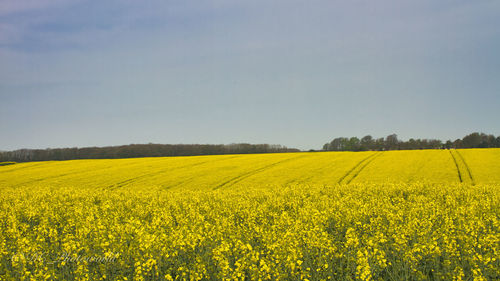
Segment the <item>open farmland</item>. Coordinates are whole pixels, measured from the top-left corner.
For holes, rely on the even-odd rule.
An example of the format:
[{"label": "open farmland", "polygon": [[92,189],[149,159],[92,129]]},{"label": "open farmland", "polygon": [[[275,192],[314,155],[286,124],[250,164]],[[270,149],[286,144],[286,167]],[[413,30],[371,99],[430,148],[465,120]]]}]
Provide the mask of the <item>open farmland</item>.
[{"label": "open farmland", "polygon": [[291,153],[152,158],[34,162],[0,166],[0,275],[2,280],[229,280],[428,280],[493,280],[500,277],[500,149]]},{"label": "open farmland", "polygon": [[42,186],[71,186],[95,188],[118,188],[138,186],[154,186],[164,189],[180,188],[184,190],[189,189],[200,189],[207,190],[246,184],[250,186],[304,184],[333,185],[339,183],[408,183],[417,182],[440,183],[500,183],[500,149],[465,149],[463,150],[432,150],[369,152],[332,152],[263,154],[142,158],[103,160],[82,160],[35,162],[23,163],[0,167],[0,183],[1,187]]}]

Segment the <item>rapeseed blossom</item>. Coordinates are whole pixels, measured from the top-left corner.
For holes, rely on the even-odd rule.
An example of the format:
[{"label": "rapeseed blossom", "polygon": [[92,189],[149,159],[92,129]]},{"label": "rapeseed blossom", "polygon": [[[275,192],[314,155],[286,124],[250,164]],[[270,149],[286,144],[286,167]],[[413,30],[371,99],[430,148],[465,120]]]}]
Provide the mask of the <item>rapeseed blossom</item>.
[{"label": "rapeseed blossom", "polygon": [[[17,164],[0,168],[0,280],[429,280],[494,280],[500,278],[500,182],[496,180],[497,166],[481,167],[492,162],[475,160],[474,150],[459,152],[465,160],[458,167],[465,176],[472,171],[468,181],[459,182],[456,167],[448,151],[389,153],[384,152],[361,170],[356,164],[376,152],[261,155],[109,160],[94,160]],[[393,175],[400,167],[395,161],[416,165],[407,173]],[[426,160],[432,166],[447,165],[440,170],[426,166]]]}]

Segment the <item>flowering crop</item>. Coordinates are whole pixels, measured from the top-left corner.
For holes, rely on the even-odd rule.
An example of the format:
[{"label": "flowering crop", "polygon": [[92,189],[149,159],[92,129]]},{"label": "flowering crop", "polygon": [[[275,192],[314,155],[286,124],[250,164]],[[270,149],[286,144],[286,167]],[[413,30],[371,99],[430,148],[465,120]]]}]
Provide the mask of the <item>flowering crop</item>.
[{"label": "flowering crop", "polygon": [[[456,166],[449,151],[413,152],[314,153],[268,154],[109,160],[87,160],[17,164],[0,167],[0,280],[430,280],[497,280],[500,276],[500,183],[494,180],[498,166],[481,164],[474,151],[461,151],[462,165]],[[475,182],[459,181],[459,172],[467,176],[466,164]],[[488,178],[487,171],[479,171],[479,166],[489,170],[492,176]]]}]

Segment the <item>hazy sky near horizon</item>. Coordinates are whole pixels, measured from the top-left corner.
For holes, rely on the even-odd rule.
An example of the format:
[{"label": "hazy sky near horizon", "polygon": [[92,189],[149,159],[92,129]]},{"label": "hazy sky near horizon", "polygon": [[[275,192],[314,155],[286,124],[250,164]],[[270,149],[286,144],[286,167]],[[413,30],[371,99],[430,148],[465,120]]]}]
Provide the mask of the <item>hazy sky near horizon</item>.
[{"label": "hazy sky near horizon", "polygon": [[281,144],[302,149],[318,148],[335,137],[372,135],[379,138],[395,132],[403,139],[412,137],[454,139],[474,131],[500,135],[500,1],[431,1],[337,1],[257,0],[177,1],[3,0],[0,4],[0,149],[100,146],[136,143],[225,143],[241,142]]}]

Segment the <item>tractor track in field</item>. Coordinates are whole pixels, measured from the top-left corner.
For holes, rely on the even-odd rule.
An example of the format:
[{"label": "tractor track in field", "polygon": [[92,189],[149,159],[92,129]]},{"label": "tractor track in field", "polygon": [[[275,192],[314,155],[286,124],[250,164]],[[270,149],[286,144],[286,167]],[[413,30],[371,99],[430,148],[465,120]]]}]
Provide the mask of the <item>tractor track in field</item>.
[{"label": "tractor track in field", "polygon": [[238,157],[236,154],[235,156],[233,156],[221,159],[214,160],[210,160],[194,163],[177,167],[174,167],[150,173],[144,174],[134,177],[128,179],[108,186],[105,188],[112,189],[116,189],[130,184],[139,181],[139,180],[150,176],[157,175],[162,173],[180,169],[194,167],[208,163],[212,163]]},{"label": "tractor track in field", "polygon": [[[45,180],[49,180],[58,178],[70,175],[74,176],[75,175],[80,175],[97,171],[103,171],[105,170],[114,168],[113,164],[107,166],[101,167],[95,170],[90,171],[86,169],[82,169],[71,171],[67,173],[41,178],[33,179],[16,185],[16,186],[20,186],[33,183],[40,182]],[[49,161],[45,161],[38,164],[33,165],[25,167],[22,167],[15,169],[17,172],[17,170],[26,169],[32,167],[37,167],[39,166],[48,164]],[[134,163],[129,163],[124,165],[121,167],[126,167],[131,166],[136,164]],[[6,173],[10,171],[0,171],[0,175],[2,172]],[[78,160],[92,160],[90,159],[75,159]],[[65,161],[72,161],[70,160],[62,160],[58,162]],[[100,159],[92,159],[95,160],[102,160]]]},{"label": "tractor track in field", "polygon": [[341,184],[346,178],[350,177],[351,178],[344,183],[348,184],[351,183],[359,174],[363,169],[383,153],[381,152],[376,152],[366,157],[360,161],[338,180],[338,184]]},{"label": "tractor track in field", "polygon": [[[291,185],[293,184],[306,183],[311,179],[314,178],[315,174],[314,174],[301,178],[300,177],[298,178],[292,179],[288,181],[283,185],[287,186]],[[318,174],[323,171],[329,171],[329,168],[333,165],[335,165],[335,163],[329,162],[317,169],[316,173]],[[330,157],[334,159],[335,159],[339,157],[337,154],[337,156]]]},{"label": "tractor track in field", "polygon": [[377,158],[382,155],[382,152],[380,152],[375,155],[375,156],[371,158],[363,164],[351,178],[347,183],[348,184],[352,182],[364,169],[367,166],[371,163]]},{"label": "tractor track in field", "polygon": [[[43,178],[39,178],[35,179],[25,182],[21,183],[22,184],[17,184],[17,186],[21,186],[23,185],[30,184],[47,180],[55,179],[63,177],[70,175],[72,176],[85,174],[90,172],[94,172],[94,171],[82,170],[77,170],[58,175],[51,176]],[[102,171],[104,170],[113,168],[113,166],[107,166],[105,167],[99,168],[98,170],[94,170],[97,171]]]},{"label": "tractor track in field", "polygon": [[159,174],[164,172],[185,168],[194,167],[208,162],[210,161],[203,161],[205,162],[201,162],[183,166],[163,170],[145,174],[141,174],[141,175],[124,180],[110,185],[105,188],[112,189],[116,189],[130,184],[138,181],[141,179],[151,176]]},{"label": "tractor track in field", "polygon": [[301,158],[308,156],[306,155],[301,155],[299,156],[282,160],[272,163],[257,169],[252,170],[248,172],[241,174],[226,181],[220,184],[213,189],[217,189],[221,188],[230,184],[235,184],[249,177],[281,164],[287,162]]},{"label": "tractor track in field", "polygon": [[462,154],[457,150],[455,150],[456,153],[459,157],[461,161],[464,165],[466,169],[467,173],[468,176],[473,186],[474,184],[475,186],[475,181],[472,175],[471,169],[470,168]]},{"label": "tractor track in field", "polygon": [[72,172],[70,172],[68,173],[63,174],[52,176],[51,176],[44,178],[39,178],[17,184],[14,186],[24,186],[26,185],[35,183],[40,182],[46,180],[57,179],[55,178],[63,177],[69,175],[76,174]]},{"label": "tractor track in field", "polygon": [[457,172],[460,183],[463,183],[463,178],[461,170],[460,170],[458,162],[455,156],[450,149],[449,152],[451,156],[456,167]]},{"label": "tractor track in field", "polygon": [[[17,167],[12,169],[6,170],[0,170],[0,174],[7,173],[20,170],[26,169],[43,165],[48,163],[42,162],[40,163],[27,166]],[[4,166],[7,167],[18,165],[23,163],[18,163],[16,164]]]},{"label": "tractor track in field", "polygon": [[[25,185],[39,182],[47,180],[55,179],[63,177],[70,175],[72,176],[85,174],[90,172],[107,170],[108,169],[112,169],[114,166],[111,165],[109,166],[102,167],[96,170],[92,171],[81,169],[72,171],[62,174],[47,177],[43,178],[39,178],[30,180],[29,181],[18,184],[15,186],[21,186]],[[136,165],[131,163],[123,166],[124,167],[125,167],[133,165]],[[32,166],[37,166],[42,165],[47,163],[41,163],[38,165],[34,165]]]}]

